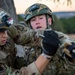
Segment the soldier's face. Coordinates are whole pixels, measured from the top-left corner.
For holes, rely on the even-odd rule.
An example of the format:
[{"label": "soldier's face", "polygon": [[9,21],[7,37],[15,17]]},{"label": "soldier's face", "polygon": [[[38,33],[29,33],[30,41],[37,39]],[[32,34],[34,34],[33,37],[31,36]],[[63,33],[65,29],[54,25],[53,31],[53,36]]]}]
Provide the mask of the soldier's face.
[{"label": "soldier's face", "polygon": [[5,45],[8,37],[7,31],[2,31],[4,32],[0,32],[0,46]]},{"label": "soldier's face", "polygon": [[40,16],[36,16],[30,19],[30,23],[32,28],[35,29],[42,29],[42,30],[46,29],[47,25],[46,24],[46,16],[44,15],[38,15]]}]

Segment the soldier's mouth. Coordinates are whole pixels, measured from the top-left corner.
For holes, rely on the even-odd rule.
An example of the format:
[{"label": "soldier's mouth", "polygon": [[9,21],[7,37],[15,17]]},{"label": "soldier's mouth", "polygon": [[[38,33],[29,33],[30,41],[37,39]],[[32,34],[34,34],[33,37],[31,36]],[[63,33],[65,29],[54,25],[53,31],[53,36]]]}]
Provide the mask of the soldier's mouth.
[{"label": "soldier's mouth", "polygon": [[37,27],[35,28],[38,29],[42,28],[43,27],[39,26]]},{"label": "soldier's mouth", "polygon": [[2,42],[6,42],[7,40],[8,39],[3,39]]}]

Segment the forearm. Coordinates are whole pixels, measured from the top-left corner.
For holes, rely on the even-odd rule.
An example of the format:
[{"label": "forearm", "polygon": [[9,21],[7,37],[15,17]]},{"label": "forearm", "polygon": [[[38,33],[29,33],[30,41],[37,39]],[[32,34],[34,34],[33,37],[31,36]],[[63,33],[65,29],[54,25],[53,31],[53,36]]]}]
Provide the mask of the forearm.
[{"label": "forearm", "polygon": [[41,74],[43,71],[44,71],[50,60],[45,58],[43,55],[40,55],[36,61],[35,62],[35,63],[37,67]]},{"label": "forearm", "polygon": [[37,75],[41,75],[42,73],[45,69],[49,62],[49,60],[44,57],[45,56],[40,55],[35,62],[32,63],[26,67],[22,67],[20,71],[22,73],[19,75],[26,75],[24,74],[29,75],[36,74]]},{"label": "forearm", "polygon": [[26,67],[22,67],[20,70],[20,74],[18,75],[35,75],[33,74],[37,75],[41,75],[35,63],[34,62],[32,63]]}]

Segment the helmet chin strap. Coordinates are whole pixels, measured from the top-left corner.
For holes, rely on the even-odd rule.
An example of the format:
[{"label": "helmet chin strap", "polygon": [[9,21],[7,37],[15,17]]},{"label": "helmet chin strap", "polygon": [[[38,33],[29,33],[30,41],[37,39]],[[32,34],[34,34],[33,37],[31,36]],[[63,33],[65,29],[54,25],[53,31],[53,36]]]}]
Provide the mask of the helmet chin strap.
[{"label": "helmet chin strap", "polygon": [[51,29],[51,25],[49,25],[48,20],[48,18],[51,16],[47,15],[46,16],[46,22],[47,26],[46,29]]},{"label": "helmet chin strap", "polygon": [[30,21],[27,23],[29,28],[33,29],[30,23]]}]

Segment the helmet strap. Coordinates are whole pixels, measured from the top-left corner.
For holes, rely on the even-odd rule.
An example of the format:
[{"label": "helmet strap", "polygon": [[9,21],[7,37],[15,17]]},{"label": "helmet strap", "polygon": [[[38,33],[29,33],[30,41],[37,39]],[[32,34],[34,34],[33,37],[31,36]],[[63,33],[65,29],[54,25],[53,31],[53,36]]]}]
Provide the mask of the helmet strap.
[{"label": "helmet strap", "polygon": [[47,29],[51,28],[51,24],[50,26],[48,22],[48,18],[50,18],[50,16],[48,15],[46,15],[46,20],[47,28],[45,29]]},{"label": "helmet strap", "polygon": [[27,22],[29,23],[27,23],[29,28],[33,29],[30,23],[30,21]]}]

